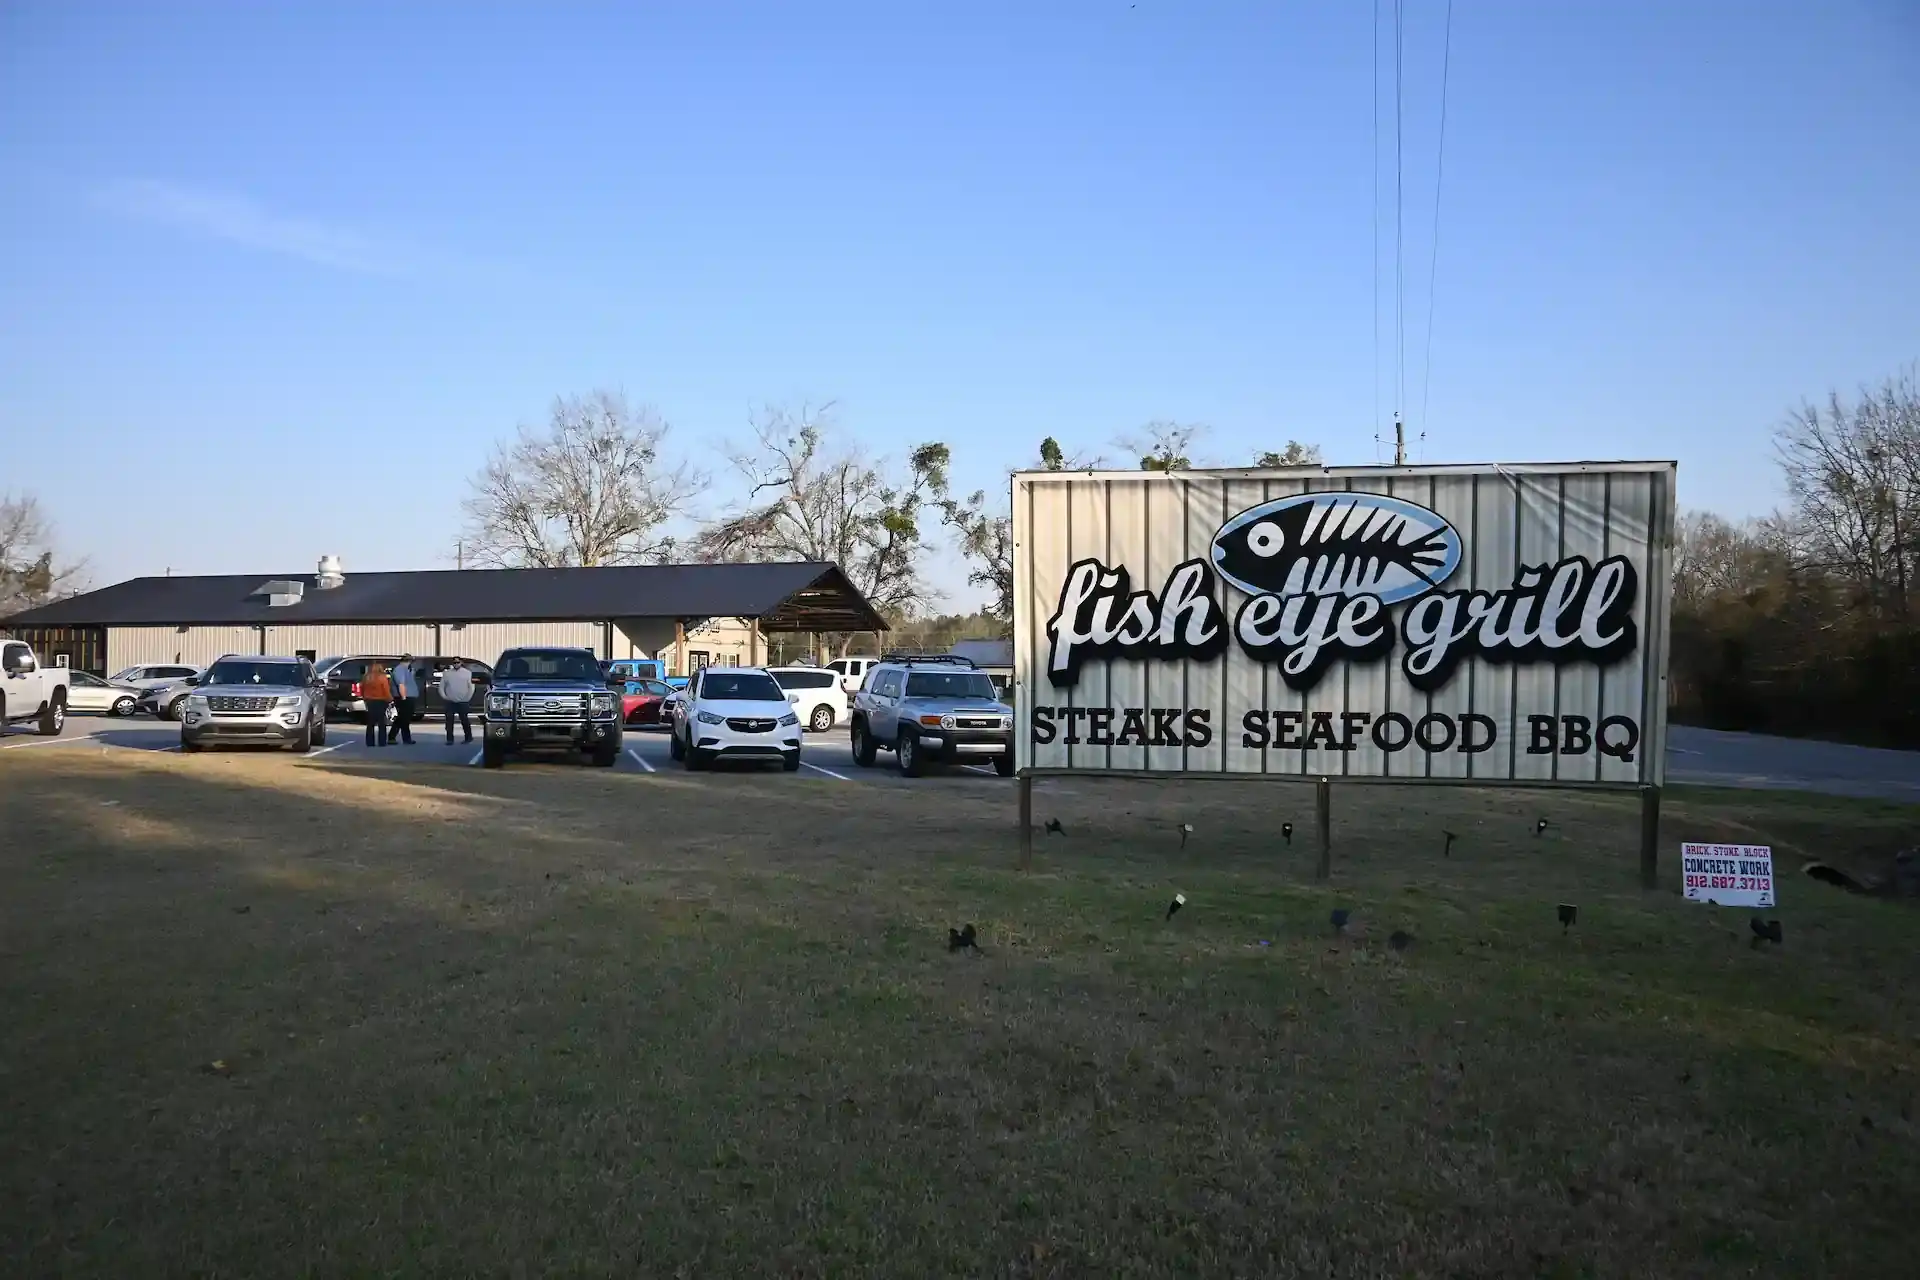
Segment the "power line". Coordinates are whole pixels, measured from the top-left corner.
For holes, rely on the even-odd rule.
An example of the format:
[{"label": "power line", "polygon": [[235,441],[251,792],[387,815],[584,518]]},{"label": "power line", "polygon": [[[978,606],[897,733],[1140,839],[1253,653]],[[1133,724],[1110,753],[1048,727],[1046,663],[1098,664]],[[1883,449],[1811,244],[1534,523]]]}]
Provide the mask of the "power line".
[{"label": "power line", "polygon": [[1421,436],[1425,437],[1431,382],[1431,354],[1433,335],[1442,186],[1444,178],[1444,161],[1450,67],[1452,0],[1448,0],[1446,8],[1438,150],[1431,248],[1427,330],[1423,368],[1423,390],[1420,420]]},{"label": "power line", "polygon": [[1377,450],[1380,428],[1380,404],[1379,375],[1380,349],[1380,266],[1379,262],[1380,216],[1380,72],[1379,68],[1380,10],[1381,0],[1373,0],[1373,37],[1370,52],[1373,76],[1373,127],[1371,161],[1373,184],[1371,257],[1373,274],[1372,376],[1373,430]]},{"label": "power line", "polygon": [[1394,0],[1394,34],[1395,198],[1396,382],[1395,405],[1398,416],[1405,408],[1404,237],[1403,88],[1404,41],[1403,36],[1403,0]]}]

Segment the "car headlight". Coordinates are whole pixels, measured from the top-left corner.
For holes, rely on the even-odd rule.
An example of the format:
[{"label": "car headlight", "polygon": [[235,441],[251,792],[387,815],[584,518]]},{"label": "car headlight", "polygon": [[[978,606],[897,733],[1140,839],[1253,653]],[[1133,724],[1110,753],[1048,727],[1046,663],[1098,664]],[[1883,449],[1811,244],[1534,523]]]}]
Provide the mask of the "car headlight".
[{"label": "car headlight", "polygon": [[800,723],[797,714],[790,712],[780,718],[779,724],[783,726],[790,727],[796,726]]},{"label": "car headlight", "polygon": [[488,696],[486,702],[487,711],[491,714],[510,714],[512,707],[512,695],[508,693],[495,693]]},{"label": "car headlight", "polygon": [[210,705],[207,696],[195,693],[187,696],[186,703],[190,710],[207,711]]},{"label": "car headlight", "polygon": [[287,695],[277,697],[275,704],[277,708],[294,708],[302,705],[304,698],[300,695]]},{"label": "car headlight", "polygon": [[720,725],[724,723],[725,717],[714,713],[702,710],[697,712],[695,718],[701,723],[711,725]]},{"label": "car headlight", "polygon": [[591,700],[591,708],[593,713],[597,715],[610,714],[613,708],[613,700],[611,695],[594,695]]},{"label": "car headlight", "polygon": [[950,730],[954,728],[956,723],[954,715],[946,714],[940,717],[939,723],[941,728]]}]

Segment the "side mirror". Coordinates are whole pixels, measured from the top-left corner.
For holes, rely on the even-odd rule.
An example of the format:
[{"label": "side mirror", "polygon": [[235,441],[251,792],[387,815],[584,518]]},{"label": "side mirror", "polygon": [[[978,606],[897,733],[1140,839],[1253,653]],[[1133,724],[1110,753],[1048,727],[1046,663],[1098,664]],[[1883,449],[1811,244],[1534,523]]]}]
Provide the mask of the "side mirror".
[{"label": "side mirror", "polygon": [[190,676],[183,679],[181,683],[188,687],[197,687],[201,682],[201,676]]},{"label": "side mirror", "polygon": [[796,704],[800,701],[799,693],[787,693],[787,701],[792,704]]},{"label": "side mirror", "polygon": [[6,665],[6,671],[10,674],[29,674],[36,670],[35,660],[30,652],[18,653],[9,659]]}]

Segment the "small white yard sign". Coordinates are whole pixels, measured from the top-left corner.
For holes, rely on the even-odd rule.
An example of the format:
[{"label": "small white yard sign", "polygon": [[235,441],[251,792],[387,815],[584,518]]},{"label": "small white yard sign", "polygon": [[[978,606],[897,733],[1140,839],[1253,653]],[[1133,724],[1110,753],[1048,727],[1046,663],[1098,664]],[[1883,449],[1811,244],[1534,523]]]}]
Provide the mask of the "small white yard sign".
[{"label": "small white yard sign", "polygon": [[1770,907],[1775,905],[1773,867],[1770,846],[1683,843],[1684,898],[1727,906]]}]

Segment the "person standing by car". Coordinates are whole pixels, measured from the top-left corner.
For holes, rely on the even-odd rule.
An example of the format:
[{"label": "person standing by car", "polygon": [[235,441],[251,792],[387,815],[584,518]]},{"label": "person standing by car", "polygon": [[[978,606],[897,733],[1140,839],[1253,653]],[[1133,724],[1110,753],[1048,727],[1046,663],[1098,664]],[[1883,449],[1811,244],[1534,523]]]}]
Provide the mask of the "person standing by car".
[{"label": "person standing by car", "polygon": [[389,745],[387,714],[392,695],[392,686],[385,667],[377,661],[369,662],[359,682],[360,694],[366,709],[366,745],[384,747]]},{"label": "person standing by car", "polygon": [[453,664],[441,674],[440,689],[443,701],[447,744],[452,745],[454,741],[454,724],[457,717],[464,736],[464,742],[470,744],[472,740],[469,712],[475,684],[472,672],[466,666],[463,659],[455,658]]},{"label": "person standing by car", "polygon": [[414,743],[410,726],[414,716],[420,692],[418,675],[414,668],[412,655],[406,653],[395,666],[392,678],[392,687],[396,716],[391,740],[410,745]]}]

